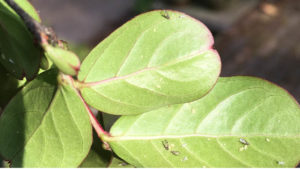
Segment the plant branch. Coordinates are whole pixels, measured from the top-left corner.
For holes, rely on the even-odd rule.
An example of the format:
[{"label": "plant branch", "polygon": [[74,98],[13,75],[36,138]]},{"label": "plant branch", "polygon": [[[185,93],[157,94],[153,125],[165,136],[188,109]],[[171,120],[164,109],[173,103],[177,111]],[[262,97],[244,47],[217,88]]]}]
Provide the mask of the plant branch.
[{"label": "plant branch", "polygon": [[49,43],[54,46],[59,45],[59,47],[61,43],[57,38],[54,32],[51,28],[45,26],[35,20],[28,14],[13,0],[5,0],[5,1],[21,18],[28,29],[32,34],[33,35],[35,40],[41,45],[46,43],[47,44]]},{"label": "plant branch", "polygon": [[96,118],[85,101],[83,99],[79,91],[78,94],[79,94],[82,101],[85,105],[85,106],[88,111],[89,117],[90,117],[90,121],[97,134],[102,141],[103,143],[103,148],[107,150],[111,150],[109,145],[106,140],[111,137],[110,133],[106,132]]}]

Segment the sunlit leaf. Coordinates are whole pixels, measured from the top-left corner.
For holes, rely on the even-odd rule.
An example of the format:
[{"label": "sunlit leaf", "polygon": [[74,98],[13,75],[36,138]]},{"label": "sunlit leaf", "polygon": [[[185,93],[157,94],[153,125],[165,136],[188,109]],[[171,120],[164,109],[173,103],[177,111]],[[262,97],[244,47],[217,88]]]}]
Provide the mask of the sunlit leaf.
[{"label": "sunlit leaf", "polygon": [[139,167],[294,167],[300,162],[300,108],[298,103],[284,90],[273,84],[257,78],[247,77],[231,77],[229,78],[220,78],[218,82],[211,92],[201,99],[190,103],[173,105],[149,112],[136,116],[122,116],[113,126],[111,130],[112,137],[107,138],[115,153],[129,163]]},{"label": "sunlit leaf", "polygon": [[218,53],[212,49],[213,42],[213,38],[209,30],[200,22],[182,13],[171,11],[153,11],[138,16],[128,22],[113,33],[96,47],[86,58],[81,67],[78,77],[82,83],[80,87],[81,93],[88,104],[104,112],[121,115],[138,114],[171,104],[188,102],[198,99],[204,95],[212,88],[216,81],[220,72],[220,62]]},{"label": "sunlit leaf", "polygon": [[26,85],[8,104],[0,118],[0,154],[6,159],[10,160],[13,167],[78,167],[88,153],[92,142],[92,130],[86,106],[80,98],[76,90],[63,79],[60,80],[60,84],[57,88],[57,72],[52,70],[43,73],[34,80]]}]

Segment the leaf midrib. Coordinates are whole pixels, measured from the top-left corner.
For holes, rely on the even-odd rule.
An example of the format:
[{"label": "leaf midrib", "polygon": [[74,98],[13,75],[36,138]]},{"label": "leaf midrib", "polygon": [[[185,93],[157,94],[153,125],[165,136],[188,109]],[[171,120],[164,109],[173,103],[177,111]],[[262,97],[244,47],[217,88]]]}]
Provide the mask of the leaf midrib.
[{"label": "leaf midrib", "polygon": [[133,76],[147,71],[156,70],[169,66],[173,64],[177,64],[179,62],[183,60],[187,60],[197,56],[199,56],[204,53],[209,51],[213,51],[215,50],[208,48],[210,49],[200,50],[196,51],[185,57],[181,57],[170,61],[162,65],[151,67],[146,67],[135,72],[122,76],[114,77],[98,81],[92,82],[81,82],[81,86],[84,87],[90,87],[103,84],[106,83],[116,80],[123,80],[129,78]]},{"label": "leaf midrib", "polygon": [[158,139],[175,138],[179,138],[198,137],[216,138],[229,137],[262,137],[281,138],[287,138],[296,139],[300,138],[300,134],[290,135],[282,135],[264,134],[252,134],[246,133],[238,135],[239,134],[224,134],[216,135],[202,134],[198,133],[200,134],[192,134],[174,135],[164,135],[140,136],[110,136],[104,137],[104,140],[110,142],[124,141],[135,140],[147,140]]}]

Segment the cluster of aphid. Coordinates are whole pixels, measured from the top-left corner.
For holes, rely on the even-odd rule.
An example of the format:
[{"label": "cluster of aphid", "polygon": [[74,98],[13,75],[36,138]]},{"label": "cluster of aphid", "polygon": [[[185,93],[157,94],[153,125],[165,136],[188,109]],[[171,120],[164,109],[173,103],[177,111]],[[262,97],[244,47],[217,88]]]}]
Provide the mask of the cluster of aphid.
[{"label": "cluster of aphid", "polygon": [[181,153],[178,151],[171,150],[171,146],[169,144],[167,140],[163,140],[162,142],[163,146],[165,149],[165,150],[169,151],[170,149],[170,151],[173,155],[177,156]]}]

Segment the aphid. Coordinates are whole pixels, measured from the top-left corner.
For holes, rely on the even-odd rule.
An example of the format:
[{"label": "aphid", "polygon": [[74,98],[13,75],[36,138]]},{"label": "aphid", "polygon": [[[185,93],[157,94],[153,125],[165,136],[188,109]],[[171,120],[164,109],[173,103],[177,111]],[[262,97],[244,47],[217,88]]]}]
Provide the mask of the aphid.
[{"label": "aphid", "polygon": [[265,139],[267,140],[265,141],[270,142],[270,139],[268,138]]},{"label": "aphid", "polygon": [[180,161],[187,161],[188,159],[188,157],[186,156]]},{"label": "aphid", "polygon": [[162,142],[163,146],[165,149],[165,150],[169,150],[169,145],[167,140],[163,140]]},{"label": "aphid", "polygon": [[172,154],[176,156],[177,156],[181,153],[178,151],[171,151]]},{"label": "aphid", "polygon": [[247,150],[248,146],[249,145],[245,145],[239,149],[240,152],[243,151]]},{"label": "aphid", "polygon": [[277,161],[277,164],[282,165],[284,165],[286,163],[282,161]]},{"label": "aphid", "polygon": [[249,145],[249,144],[245,139],[241,138],[239,139],[240,143],[241,143],[245,145]]},{"label": "aphid", "polygon": [[3,60],[6,59],[5,55],[2,53],[1,52],[1,56]]},{"label": "aphid", "polygon": [[124,162],[120,162],[119,165],[120,166],[124,166],[128,165],[128,164]]},{"label": "aphid", "polygon": [[14,64],[14,61],[11,59],[9,59],[9,62],[13,64]]},{"label": "aphid", "polygon": [[162,16],[167,19],[170,19],[170,17],[167,11],[165,10],[164,9],[161,13]]},{"label": "aphid", "polygon": [[175,144],[170,144],[169,148],[170,146],[170,150],[171,149],[175,147]]}]

